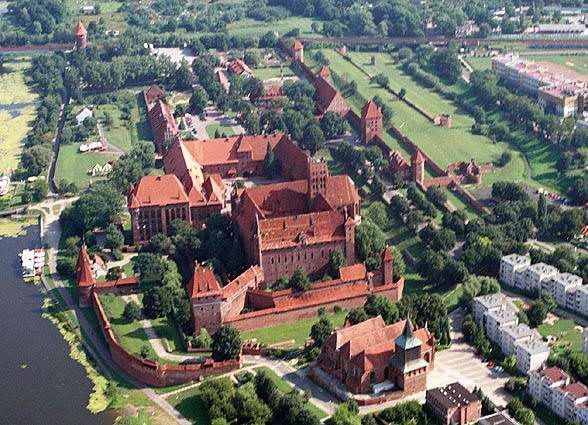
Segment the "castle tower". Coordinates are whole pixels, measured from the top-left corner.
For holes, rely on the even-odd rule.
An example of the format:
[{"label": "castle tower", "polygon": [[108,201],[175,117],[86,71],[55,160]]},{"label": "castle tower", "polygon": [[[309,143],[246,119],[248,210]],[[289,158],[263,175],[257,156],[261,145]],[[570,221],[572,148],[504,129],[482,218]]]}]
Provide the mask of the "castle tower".
[{"label": "castle tower", "polygon": [[424,179],[425,171],[424,173],[425,163],[425,159],[420,150],[417,150],[416,154],[411,158],[411,164],[412,178],[415,183],[422,186],[424,183]]},{"label": "castle tower", "polygon": [[406,320],[403,332],[395,341],[396,348],[391,360],[391,364],[394,368],[396,373],[396,384],[403,389],[405,394],[412,394],[426,390],[426,379],[428,366],[428,362],[421,357],[422,342],[414,333],[412,324],[410,318]]},{"label": "castle tower", "polygon": [[366,144],[372,141],[377,136],[382,138],[383,120],[383,115],[380,108],[378,106],[372,99],[366,103],[362,110],[361,117],[361,132],[362,142]]},{"label": "castle tower", "polygon": [[345,239],[346,243],[345,248],[345,255],[347,264],[351,265],[355,263],[355,229],[356,223],[350,215],[345,222]]},{"label": "castle tower", "polygon": [[304,47],[302,43],[298,40],[296,40],[293,45],[294,59],[299,62],[304,63]]},{"label": "castle tower", "polygon": [[309,187],[310,201],[312,201],[317,195],[326,193],[326,182],[329,175],[327,162],[324,160],[316,161],[309,158],[309,168],[308,183]]},{"label": "castle tower", "polygon": [[91,294],[96,282],[92,270],[90,258],[87,251],[86,246],[82,244],[77,260],[75,269],[77,276],[77,284],[79,299],[79,303],[80,307],[87,307],[91,305]]},{"label": "castle tower", "polygon": [[191,279],[188,283],[188,291],[191,307],[192,317],[194,325],[195,333],[199,333],[200,329],[205,328],[211,335],[222,326],[223,319],[221,310],[222,298],[222,291],[212,269],[208,267],[195,262],[193,275]]},{"label": "castle tower", "polygon": [[79,19],[78,21],[74,31],[75,41],[75,48],[77,49],[81,49],[86,48],[88,43],[87,40],[87,31],[84,26],[82,22]]},{"label": "castle tower", "polygon": [[382,280],[383,285],[390,285],[394,283],[393,274],[393,254],[392,249],[388,246],[386,246],[382,254],[381,260],[381,264]]}]

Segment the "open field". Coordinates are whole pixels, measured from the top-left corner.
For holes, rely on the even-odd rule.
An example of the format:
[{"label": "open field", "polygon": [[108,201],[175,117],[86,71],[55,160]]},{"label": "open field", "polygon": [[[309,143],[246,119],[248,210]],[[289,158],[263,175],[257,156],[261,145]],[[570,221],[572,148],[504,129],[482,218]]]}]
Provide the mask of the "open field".
[{"label": "open field", "polygon": [[[80,11],[80,7],[90,4],[83,0],[66,0],[71,10],[73,10],[75,15],[79,15],[79,17],[87,28],[91,21],[97,21],[103,18],[107,30],[115,30],[121,32],[127,28],[126,13],[119,12],[119,8],[125,3],[121,1],[103,0],[97,0],[92,3],[91,4],[100,6],[100,15],[83,15]],[[72,28],[75,23],[74,21],[72,24]]]},{"label": "open field", "polygon": [[320,34],[314,33],[311,28],[312,23],[315,22],[320,23],[321,21],[314,19],[303,17],[291,17],[270,23],[246,18],[230,24],[227,27],[229,35],[248,36],[254,36],[261,37],[269,31],[276,31],[281,36],[294,29],[300,29],[301,35],[310,36],[320,36]]},{"label": "open field", "polygon": [[574,350],[581,351],[582,349],[582,343],[583,337],[581,331],[577,330],[575,322],[571,320],[559,319],[553,324],[543,324],[538,327],[538,330],[541,335],[545,337],[549,335],[554,335],[557,339],[555,343],[558,346],[562,346],[566,347],[568,346]]},{"label": "open field", "polygon": [[17,167],[23,147],[23,142],[35,115],[37,96],[26,84],[25,73],[30,66],[29,61],[7,62],[4,66],[6,72],[0,72],[0,173],[13,170]]},{"label": "open field", "polygon": [[464,58],[467,63],[475,70],[482,70],[491,69],[492,65],[492,58],[490,57],[483,57],[465,56]]},{"label": "open field", "polygon": [[37,218],[31,217],[26,218],[18,219],[9,218],[11,219],[3,218],[0,219],[0,238],[7,237],[15,237],[26,233],[26,228],[37,223],[38,222]]},{"label": "open field", "polygon": [[223,134],[229,137],[234,135],[234,132],[231,126],[217,123],[206,126],[206,131],[208,135],[211,139],[215,137],[215,133],[218,131],[219,135],[223,136]]},{"label": "open field", "polygon": [[[241,333],[242,340],[249,339],[257,339],[258,342],[270,345],[282,342],[293,340],[296,347],[302,347],[305,341],[309,336],[312,325],[319,320],[318,313],[316,317],[259,329],[254,330]],[[341,327],[344,323],[347,312],[344,310],[338,313],[331,313],[326,315],[335,327]]]},{"label": "open field", "polygon": [[[253,69],[253,76],[261,80],[266,80],[274,78],[281,78],[281,67],[261,67]],[[284,76],[290,76],[294,75],[293,71],[288,67],[284,65]]]},{"label": "open field", "polygon": [[[482,187],[488,187],[494,182],[502,180],[522,182],[534,187],[542,187],[557,191],[564,191],[568,183],[555,172],[555,163],[560,155],[551,147],[522,133],[516,132],[514,144],[494,143],[488,138],[471,134],[470,127],[473,122],[473,118],[461,112],[454,104],[435,93],[414,83],[410,77],[404,74],[386,53],[375,53],[376,65],[367,65],[372,54],[351,53],[359,65],[371,75],[383,72],[390,77],[392,88],[405,87],[407,91],[407,98],[432,113],[439,110],[451,113],[454,124],[453,129],[445,129],[435,126],[421,115],[373,82],[363,73],[333,50],[323,50],[330,62],[330,68],[335,74],[335,82],[341,89],[347,81],[355,80],[358,85],[358,93],[347,99],[354,110],[359,113],[366,99],[379,95],[394,110],[393,123],[418,145],[442,167],[454,161],[474,158],[480,163],[496,161],[504,151],[511,151],[512,161],[506,166],[484,175],[482,179]],[[467,86],[459,84],[451,88],[455,93],[465,97]],[[389,138],[384,139],[395,149],[399,142],[389,143]],[[495,113],[489,117],[496,119],[499,115]]]},{"label": "open field", "polygon": [[92,182],[104,179],[104,177],[94,177],[87,173],[96,164],[104,165],[108,162],[116,159],[116,155],[102,152],[93,152],[79,153],[79,144],[72,144],[60,146],[60,150],[57,162],[55,178],[58,184],[63,180],[76,183],[80,189],[88,186]]},{"label": "open field", "polygon": [[181,413],[185,417],[195,425],[209,425],[210,423],[207,407],[200,395],[200,392],[198,387],[185,391],[181,392],[168,398],[167,401]]}]

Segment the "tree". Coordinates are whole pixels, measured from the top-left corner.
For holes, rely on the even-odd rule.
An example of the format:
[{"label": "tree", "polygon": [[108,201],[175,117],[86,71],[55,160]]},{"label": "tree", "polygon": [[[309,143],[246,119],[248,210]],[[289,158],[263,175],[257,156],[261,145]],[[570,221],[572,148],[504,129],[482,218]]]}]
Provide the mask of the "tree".
[{"label": "tree", "polygon": [[258,398],[253,383],[250,382],[238,388],[233,399],[233,403],[237,416],[237,423],[244,424],[257,424],[261,425],[269,423],[272,413],[269,407]]},{"label": "tree", "polygon": [[542,324],[546,318],[548,313],[548,308],[542,300],[538,300],[527,312],[527,316],[529,321],[529,325],[531,328],[535,328]]},{"label": "tree", "polygon": [[314,155],[317,151],[321,149],[325,141],[325,137],[319,125],[312,123],[307,126],[304,131],[302,140],[301,141],[304,148],[310,151],[311,155]]},{"label": "tree", "polygon": [[402,87],[399,92],[398,97],[402,100],[406,97],[407,91],[404,87]]},{"label": "tree", "polygon": [[278,42],[278,38],[275,32],[273,31],[269,31],[261,37],[259,43],[259,47],[266,48],[270,48],[274,47],[277,43]]},{"label": "tree", "polygon": [[149,244],[149,250],[155,254],[164,255],[173,255],[175,252],[175,247],[170,237],[166,236],[161,233],[158,233],[150,239]]},{"label": "tree", "polygon": [[371,317],[381,316],[387,324],[393,324],[399,320],[399,312],[397,307],[389,298],[379,295],[370,294],[367,298],[364,307],[366,314]]},{"label": "tree", "polygon": [[201,87],[199,87],[194,90],[194,92],[190,98],[189,103],[190,108],[193,113],[197,114],[201,114],[207,106],[209,98],[207,92]]},{"label": "tree", "polygon": [[296,292],[302,292],[307,290],[311,288],[311,284],[306,274],[302,268],[297,268],[293,274],[289,281],[289,287],[293,289]]},{"label": "tree", "polygon": [[140,253],[140,254],[132,258],[133,268],[134,273],[139,274],[143,278],[147,278],[150,280],[161,280],[163,276],[165,269],[164,264],[161,258],[157,255],[150,253]]},{"label": "tree", "polygon": [[338,407],[330,418],[325,421],[325,424],[330,425],[361,425],[361,420],[359,416],[349,404],[349,402],[345,402]]},{"label": "tree", "polygon": [[340,268],[347,265],[346,260],[343,254],[340,250],[335,250],[330,253],[329,258],[328,269],[328,273],[332,278],[336,278],[339,276],[339,272]]},{"label": "tree", "polygon": [[127,303],[124,308],[123,315],[124,320],[128,322],[132,322],[138,320],[141,316],[141,308],[136,302],[132,301],[128,303]]},{"label": "tree", "polygon": [[373,78],[374,81],[379,85],[384,88],[388,87],[389,83],[389,78],[383,73],[377,73]]},{"label": "tree", "polygon": [[270,178],[270,179],[276,177],[281,171],[281,167],[279,161],[275,160],[273,149],[270,143],[268,142],[265,156],[263,165],[263,169],[265,177]]},{"label": "tree", "polygon": [[248,134],[253,134],[255,135],[260,133],[261,129],[260,122],[260,118],[258,112],[254,109],[243,114],[243,126],[245,130],[246,130]]},{"label": "tree", "polygon": [[311,328],[310,336],[314,341],[315,347],[321,347],[325,341],[328,337],[334,330],[334,326],[326,316],[322,316]]},{"label": "tree", "polygon": [[348,131],[349,127],[346,121],[337,113],[332,111],[327,111],[323,116],[320,121],[320,127],[322,130],[326,139],[333,139],[339,137],[344,134]]},{"label": "tree", "polygon": [[215,361],[223,361],[237,358],[240,354],[241,350],[241,340],[239,332],[236,329],[229,325],[224,325],[213,335],[211,347],[212,349],[212,356]]},{"label": "tree", "polygon": [[123,233],[119,230],[117,226],[111,223],[106,227],[105,234],[105,246],[113,250],[117,250],[121,248],[124,242],[124,237]]},{"label": "tree", "polygon": [[254,379],[254,383],[258,397],[266,403],[266,404],[274,409],[278,402],[280,397],[280,393],[276,385],[265,370],[259,370]]},{"label": "tree", "polygon": [[112,185],[121,193],[127,193],[130,187],[134,185],[143,177],[144,173],[140,163],[136,159],[129,157],[131,156],[124,155],[117,160],[114,164],[109,179]]},{"label": "tree", "polygon": [[356,229],[356,252],[360,261],[366,261],[366,265],[370,271],[375,269],[380,266],[380,256],[384,248],[386,239],[382,230],[369,219],[365,219]]},{"label": "tree", "polygon": [[44,178],[38,178],[33,182],[31,190],[32,195],[32,199],[37,202],[41,201],[47,196],[48,190],[48,185]]},{"label": "tree", "polygon": [[154,286],[145,290],[143,299],[144,311],[145,316],[151,319],[154,319],[167,316],[172,312],[173,302],[172,294],[168,287],[161,286]]},{"label": "tree", "polygon": [[345,320],[347,322],[351,325],[354,325],[362,322],[369,319],[369,317],[366,312],[365,309],[361,308],[352,308],[348,313]]},{"label": "tree", "polygon": [[170,84],[176,89],[181,91],[188,90],[192,87],[192,83],[194,78],[188,62],[184,59],[182,59],[179,66],[175,72],[170,78]]},{"label": "tree", "polygon": [[209,348],[211,347],[212,339],[209,334],[207,330],[205,328],[201,328],[200,331],[197,336],[193,338],[192,346],[198,348]]}]

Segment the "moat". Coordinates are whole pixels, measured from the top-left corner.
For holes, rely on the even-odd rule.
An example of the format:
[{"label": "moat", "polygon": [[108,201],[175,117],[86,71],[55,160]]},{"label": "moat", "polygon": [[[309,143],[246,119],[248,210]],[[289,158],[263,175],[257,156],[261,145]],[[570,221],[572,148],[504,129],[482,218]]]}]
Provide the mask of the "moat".
[{"label": "moat", "polygon": [[0,405],[2,412],[1,423],[15,425],[58,425],[73,424],[96,425],[111,425],[114,421],[114,414],[108,413],[93,415],[86,408],[92,387],[91,381],[86,377],[84,368],[69,357],[69,346],[54,325],[48,320],[42,317],[42,305],[45,297],[37,286],[24,283],[21,277],[21,268],[17,254],[24,249],[39,246],[38,226],[29,227],[25,235],[14,238],[0,238],[0,271],[0,322],[2,326],[0,333],[0,370],[3,384],[0,388]]}]

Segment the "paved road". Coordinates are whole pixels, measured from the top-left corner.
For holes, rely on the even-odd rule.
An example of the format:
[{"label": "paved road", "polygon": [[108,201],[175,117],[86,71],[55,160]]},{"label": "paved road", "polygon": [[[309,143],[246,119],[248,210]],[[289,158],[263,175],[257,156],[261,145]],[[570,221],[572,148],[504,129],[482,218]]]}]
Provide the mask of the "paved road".
[{"label": "paved road", "polygon": [[49,268],[57,290],[63,299],[67,307],[75,316],[83,333],[81,340],[85,348],[96,362],[102,371],[108,374],[107,370],[114,370],[124,377],[126,381],[140,389],[154,403],[162,409],[179,424],[184,425],[192,424],[162,397],[154,391],[130,376],[114,362],[108,349],[101,338],[94,330],[65,286],[56,270],[57,249],[61,233],[58,217],[61,210],[74,200],[69,200],[49,201],[37,207],[43,212],[42,229],[42,237],[44,244],[48,246]]}]

